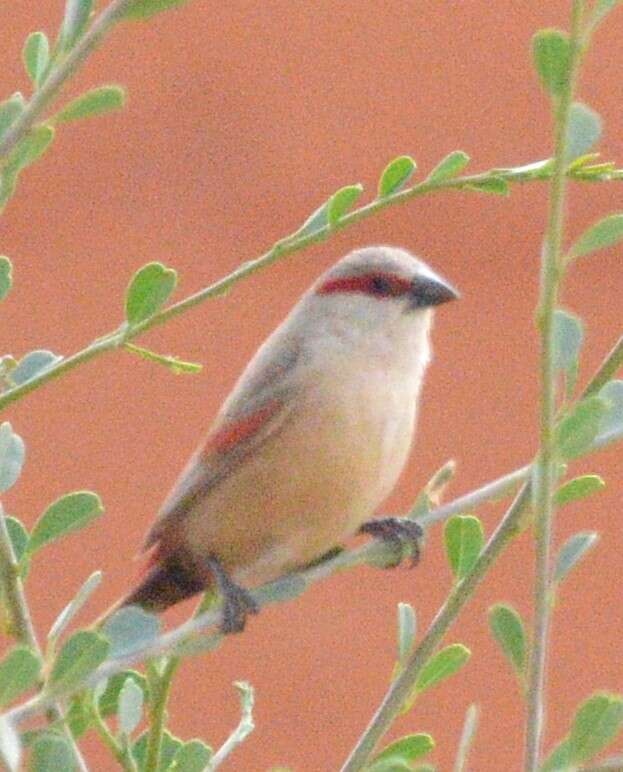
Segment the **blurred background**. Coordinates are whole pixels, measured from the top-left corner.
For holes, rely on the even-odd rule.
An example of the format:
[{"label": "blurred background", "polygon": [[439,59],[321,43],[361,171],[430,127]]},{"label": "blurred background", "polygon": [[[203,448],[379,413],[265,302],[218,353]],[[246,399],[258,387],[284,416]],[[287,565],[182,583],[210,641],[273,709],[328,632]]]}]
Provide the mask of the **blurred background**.
[{"label": "blurred background", "polygon": [[[144,263],[157,259],[179,270],[179,299],[219,278],[299,226],[311,211],[342,185],[361,181],[372,199],[381,168],[398,154],[412,154],[424,175],[448,152],[460,148],[471,154],[473,171],[539,160],[551,153],[549,105],[531,69],[529,38],[540,26],[567,26],[569,2],[328,2],[301,3],[197,0],[178,10],[117,29],[70,84],[65,98],[107,81],[127,85],[130,101],[123,112],[62,127],[49,154],[25,173],[0,225],[1,251],[13,259],[15,287],[1,308],[0,351],[18,356],[37,347],[68,355],[120,323],[128,277]],[[445,193],[418,199],[374,217],[239,284],[235,290],[144,336],[137,342],[205,365],[199,376],[175,376],[162,367],[120,353],[100,358],[28,397],[4,414],[27,444],[27,463],[19,484],[6,496],[5,508],[30,524],[60,494],[85,487],[101,494],[107,513],[97,525],[52,547],[34,566],[28,588],[41,634],[92,570],[103,569],[106,579],[81,619],[85,624],[129,587],[139,569],[133,558],[157,508],[249,356],[318,273],[353,247],[373,243],[399,244],[423,256],[463,292],[462,302],[440,309],[434,333],[435,358],[427,380],[415,453],[385,511],[404,512],[432,473],[451,457],[459,467],[448,496],[459,495],[528,461],[535,449],[538,347],[533,322],[547,193],[544,183],[514,187],[509,198],[473,193]],[[281,763],[302,772],[338,769],[386,691],[395,656],[396,603],[411,602],[424,632],[448,590],[451,581],[438,528],[431,530],[421,565],[414,571],[360,569],[319,584],[295,601],[268,609],[213,654],[186,661],[171,699],[172,727],[183,738],[202,736],[218,747],[238,721],[239,705],[232,681],[246,678],[257,689],[256,731],[227,763],[230,770],[266,770]],[[622,691],[620,652],[622,549],[620,503],[623,480],[620,448],[612,448],[572,468],[605,475],[607,492],[561,511],[555,526],[556,546],[577,530],[598,529],[603,540],[565,582],[555,618],[549,672],[547,746],[564,734],[577,704],[597,688]],[[517,683],[487,631],[486,609],[504,599],[529,616],[533,559],[530,534],[526,534],[503,556],[445,641],[467,644],[474,656],[461,674],[429,692],[393,728],[391,738],[419,730],[432,733],[438,745],[431,758],[442,771],[451,768],[466,708],[475,701],[483,711],[470,768],[482,772],[518,769],[522,758],[523,706]],[[621,333],[621,251],[613,248],[577,262],[568,279],[563,303],[586,319],[587,329],[581,376],[584,382]],[[620,46],[623,12],[613,14],[598,32],[584,70],[580,95],[605,118],[601,150],[605,157],[623,161]],[[0,14],[4,43],[0,52],[1,93],[29,89],[19,58],[24,38],[35,28],[54,36],[63,12],[63,0],[41,0],[36,4],[3,4]],[[571,186],[569,239],[601,215],[621,207],[621,189],[614,184]],[[96,742],[86,742],[95,770],[112,769],[111,760]],[[503,509],[500,503],[479,511],[490,534]],[[166,617],[172,623],[190,611],[188,606]]]}]

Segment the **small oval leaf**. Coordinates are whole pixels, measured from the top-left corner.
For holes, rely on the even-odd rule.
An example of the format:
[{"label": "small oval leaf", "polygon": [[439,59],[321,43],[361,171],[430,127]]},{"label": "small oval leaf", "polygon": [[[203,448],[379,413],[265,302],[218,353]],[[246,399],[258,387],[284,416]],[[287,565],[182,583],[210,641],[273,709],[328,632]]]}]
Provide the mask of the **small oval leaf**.
[{"label": "small oval leaf", "polygon": [[420,733],[405,736],[393,742],[374,757],[370,771],[379,772],[381,768],[385,770],[389,768],[379,763],[390,761],[398,761],[410,763],[421,758],[432,751],[435,747],[435,743],[433,737],[428,734]]},{"label": "small oval leaf", "polygon": [[127,678],[122,687],[119,695],[118,704],[118,718],[119,728],[122,734],[129,737],[134,731],[142,719],[144,694],[140,686],[131,678]]},{"label": "small oval leaf", "polygon": [[101,635],[91,630],[81,630],[72,635],[63,646],[53,665],[46,687],[51,693],[67,692],[81,684],[106,658],[110,647],[108,641]]},{"label": "small oval leaf", "polygon": [[16,481],[19,477],[23,465],[25,454],[25,446],[20,436],[14,433],[9,422],[5,422],[0,425],[0,493],[4,492],[10,488]]},{"label": "small oval leaf", "polygon": [[110,642],[111,646],[111,657],[117,657],[124,656],[145,646],[156,638],[160,630],[160,623],[157,617],[135,606],[128,606],[122,608],[107,619],[102,629],[103,633]]},{"label": "small oval leaf", "polygon": [[583,324],[580,318],[570,312],[559,308],[554,310],[554,366],[556,370],[572,371],[577,369],[578,359],[584,336]]},{"label": "small oval leaf", "polygon": [[587,532],[578,533],[569,538],[560,550],[557,558],[554,576],[554,581],[560,583],[579,562],[590,549],[595,545],[599,538],[599,534],[595,532]]},{"label": "small oval leaf", "polygon": [[599,475],[584,475],[567,482],[559,488],[554,497],[554,502],[556,506],[561,507],[571,502],[590,495],[605,488],[605,482]]},{"label": "small oval leaf", "polygon": [[327,215],[329,224],[335,226],[339,221],[352,207],[363,192],[363,187],[360,183],[343,187],[334,194],[329,201]]},{"label": "small oval leaf", "polygon": [[590,448],[598,434],[603,416],[607,413],[608,405],[602,398],[596,396],[587,398],[576,405],[573,411],[563,419],[557,428],[557,444],[561,455],[564,460],[575,458],[585,453]]},{"label": "small oval leaf", "polygon": [[76,768],[73,753],[66,739],[59,734],[46,733],[36,739],[31,750],[29,766],[29,772],[75,772]]},{"label": "small oval leaf", "polygon": [[13,384],[18,385],[25,383],[62,360],[62,357],[57,355],[50,351],[46,350],[35,350],[25,355],[11,371],[9,377]]},{"label": "small oval leaf", "polygon": [[0,662],[0,707],[6,706],[16,698],[36,684],[41,670],[41,663],[38,657],[29,649],[19,645],[6,655]]},{"label": "small oval leaf", "polygon": [[500,177],[490,177],[482,180],[471,182],[465,186],[466,189],[498,195],[508,196],[510,192],[510,188],[507,181]]},{"label": "small oval leaf", "polygon": [[437,164],[427,178],[427,182],[432,183],[438,183],[455,177],[468,165],[470,158],[465,152],[458,150],[450,153]]},{"label": "small oval leaf", "polygon": [[61,45],[66,50],[72,48],[75,43],[83,33],[87,25],[93,6],[93,0],[66,0],[65,14],[61,30]]},{"label": "small oval leaf", "polygon": [[4,256],[0,256],[0,300],[3,300],[9,292],[12,286],[12,264],[8,257]]},{"label": "small oval leaf", "polygon": [[428,689],[456,673],[464,666],[471,656],[471,652],[463,644],[451,644],[432,656],[423,668],[417,680],[415,690],[419,695]]},{"label": "small oval leaf", "polygon": [[605,384],[603,388],[599,391],[599,396],[607,403],[607,410],[601,420],[599,430],[599,436],[610,434],[612,432],[619,432],[623,431],[623,381],[619,380],[614,380]]},{"label": "small oval leaf", "polygon": [[504,655],[513,667],[517,674],[523,679],[525,674],[526,656],[526,638],[525,629],[520,615],[512,606],[500,603],[493,606],[489,609],[489,624],[493,636],[498,643]]},{"label": "small oval leaf", "polygon": [[378,198],[383,198],[401,190],[412,176],[416,169],[417,165],[414,159],[408,155],[404,155],[396,158],[389,163],[382,173],[379,181],[378,194]]},{"label": "small oval leaf", "polygon": [[583,256],[600,249],[605,248],[617,243],[623,239],[623,214],[612,214],[589,227],[575,243],[569,251],[569,257],[573,258]]},{"label": "small oval leaf", "polygon": [[99,115],[120,109],[125,105],[125,91],[122,87],[115,85],[105,85],[88,91],[65,105],[54,117],[54,123],[65,123]]},{"label": "small oval leaf", "polygon": [[50,126],[44,125],[40,125],[35,127],[21,140],[10,154],[5,168],[3,171],[3,178],[8,172],[8,175],[15,174],[36,161],[47,151],[54,137],[54,129]]},{"label": "small oval leaf", "polygon": [[2,139],[9,128],[22,113],[25,107],[25,101],[23,95],[19,92],[15,92],[10,98],[0,103],[0,139]]},{"label": "small oval leaf", "polygon": [[569,162],[587,153],[600,138],[602,131],[602,120],[598,113],[583,103],[576,102],[571,105],[567,130],[567,141],[566,160]]},{"label": "small oval leaf", "polygon": [[398,603],[398,662],[402,665],[404,665],[413,648],[417,629],[416,616],[415,611],[411,605],[407,603]]},{"label": "small oval leaf", "polygon": [[104,512],[101,500],[96,494],[88,491],[79,491],[62,496],[50,505],[36,523],[33,529],[27,551],[31,554],[45,545],[74,531],[82,528]]},{"label": "small oval leaf", "polygon": [[21,561],[26,552],[29,539],[29,535],[27,530],[23,524],[18,519],[11,516],[5,516],[5,521],[13,549],[14,554],[17,562]]},{"label": "small oval leaf", "polygon": [[176,752],[173,763],[166,772],[204,772],[209,769],[208,764],[213,755],[212,749],[202,741],[198,739],[194,739],[187,742]]},{"label": "small oval leaf", "polygon": [[128,9],[125,13],[125,18],[136,20],[143,20],[148,19],[157,14],[171,9],[184,4],[189,0],[135,0],[130,5]]},{"label": "small oval leaf", "polygon": [[534,65],[544,87],[553,97],[559,97],[568,83],[569,75],[570,45],[568,35],[558,29],[545,29],[537,32],[534,36],[532,42],[532,51]]},{"label": "small oval leaf", "polygon": [[90,575],[88,579],[83,584],[76,595],[68,605],[66,605],[53,624],[48,634],[48,640],[53,640],[58,638],[84,605],[101,582],[103,575],[101,571],[96,571]]},{"label": "small oval leaf", "polygon": [[126,296],[126,317],[130,325],[136,325],[154,315],[161,308],[171,295],[177,283],[177,274],[175,270],[167,268],[162,264],[157,262],[152,262],[139,269],[130,282]]},{"label": "small oval leaf", "polygon": [[106,683],[102,693],[98,697],[97,701],[99,711],[102,717],[108,717],[116,714],[118,710],[119,696],[123,687],[128,680],[134,681],[135,685],[143,691],[143,701],[145,701],[147,694],[147,682],[145,676],[137,671],[133,670],[126,670],[112,676]]},{"label": "small oval leaf", "polygon": [[46,35],[41,30],[30,34],[26,40],[23,51],[23,59],[25,68],[28,75],[35,85],[39,84],[49,62],[49,43]]},{"label": "small oval leaf", "polygon": [[444,535],[447,557],[456,580],[460,580],[470,571],[477,559],[484,545],[484,534],[482,524],[478,518],[470,515],[457,515],[448,520],[444,529]]}]

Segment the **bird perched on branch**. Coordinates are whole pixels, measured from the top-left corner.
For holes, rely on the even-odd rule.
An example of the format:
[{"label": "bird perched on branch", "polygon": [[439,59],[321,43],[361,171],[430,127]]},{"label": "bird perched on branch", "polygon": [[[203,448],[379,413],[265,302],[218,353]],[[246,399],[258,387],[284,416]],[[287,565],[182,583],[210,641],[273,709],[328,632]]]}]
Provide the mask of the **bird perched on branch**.
[{"label": "bird perched on branch", "polygon": [[143,581],[114,607],[134,604],[157,613],[208,588],[217,587],[223,597],[223,632],[239,631],[257,607],[247,589],[306,566],[332,550],[341,540],[359,531],[383,538],[418,537],[419,526],[395,519],[369,519],[394,486],[407,459],[413,435],[422,380],[430,358],[429,336],[434,307],[457,297],[457,291],[421,261],[402,249],[379,245],[353,251],[324,273],[301,298],[289,315],[257,351],[223,405],[201,446],[190,460],[146,536],[143,548],[151,553]]}]

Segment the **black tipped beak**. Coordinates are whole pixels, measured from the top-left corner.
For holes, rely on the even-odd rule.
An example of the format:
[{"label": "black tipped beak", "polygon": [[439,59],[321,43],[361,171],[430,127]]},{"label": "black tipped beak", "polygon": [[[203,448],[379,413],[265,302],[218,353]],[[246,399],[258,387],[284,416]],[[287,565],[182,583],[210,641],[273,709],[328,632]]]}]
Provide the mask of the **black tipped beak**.
[{"label": "black tipped beak", "polygon": [[414,280],[411,296],[412,297],[411,308],[415,309],[436,306],[449,301],[460,298],[460,293],[449,283],[445,280],[435,275],[429,276],[423,275]]}]

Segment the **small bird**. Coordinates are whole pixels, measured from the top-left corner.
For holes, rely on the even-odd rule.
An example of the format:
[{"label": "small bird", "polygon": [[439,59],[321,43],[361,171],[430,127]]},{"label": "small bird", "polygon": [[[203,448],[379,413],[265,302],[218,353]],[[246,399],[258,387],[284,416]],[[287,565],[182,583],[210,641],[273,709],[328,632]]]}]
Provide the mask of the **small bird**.
[{"label": "small bird", "polygon": [[223,633],[242,631],[248,614],[258,610],[248,589],[309,565],[335,550],[343,539],[360,531],[388,540],[421,536],[419,526],[394,518],[369,520],[396,483],[409,454],[423,377],[431,355],[429,337],[434,307],[459,296],[456,290],[406,250],[385,245],[353,250],[319,278],[254,355],[221,408],[206,437],[182,473],[147,534],[143,549],[151,553],[142,582],[114,607],[134,604],[156,613],[209,588],[218,588],[223,598]]}]

